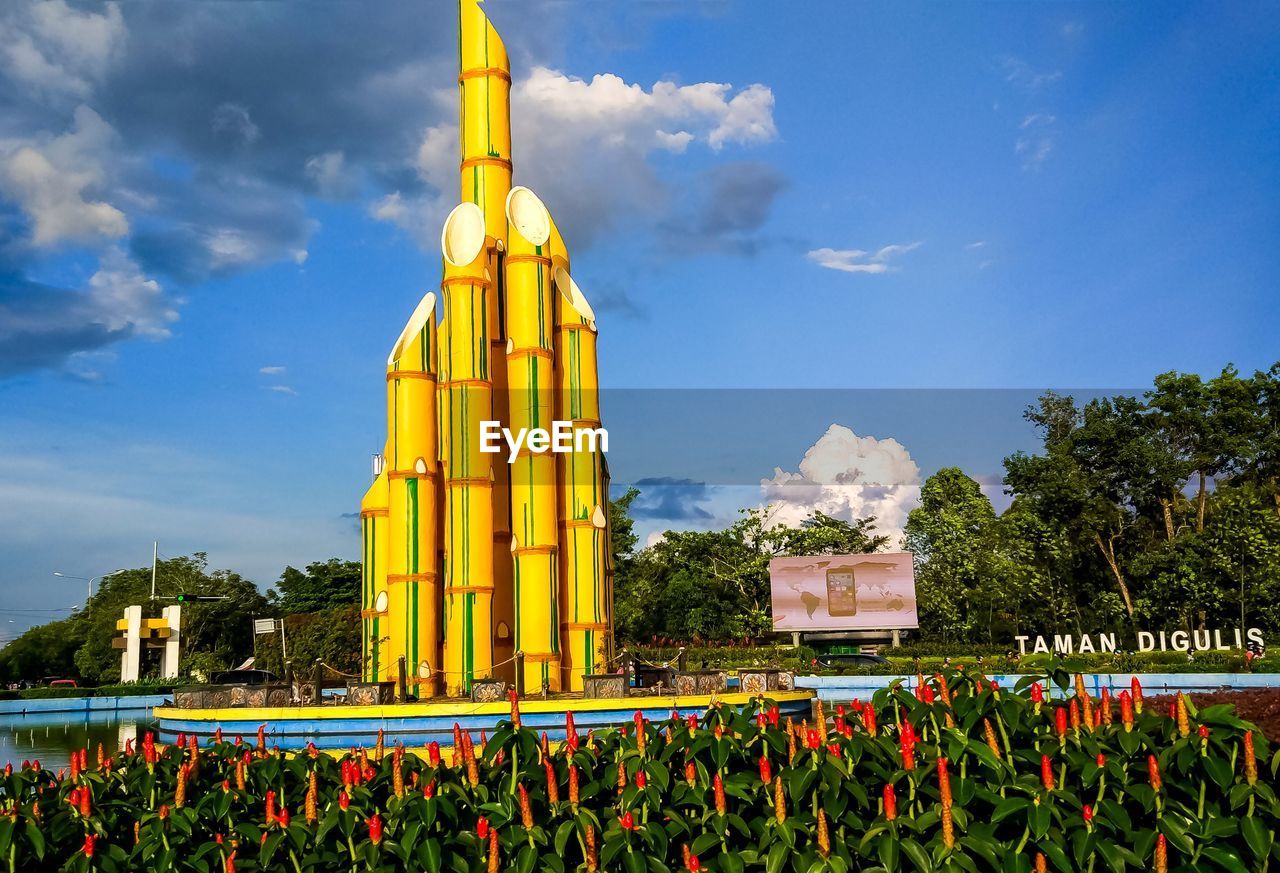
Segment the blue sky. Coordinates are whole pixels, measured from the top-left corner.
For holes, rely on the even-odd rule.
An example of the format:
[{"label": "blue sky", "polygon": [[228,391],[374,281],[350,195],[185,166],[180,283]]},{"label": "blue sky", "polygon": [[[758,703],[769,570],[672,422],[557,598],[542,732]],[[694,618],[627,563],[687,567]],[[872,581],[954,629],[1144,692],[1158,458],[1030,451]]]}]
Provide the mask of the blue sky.
[{"label": "blue sky", "polygon": [[[1142,389],[1157,372],[1264,368],[1278,358],[1280,257],[1280,9],[1272,4],[796,4],[739,1],[702,4],[487,3],[514,57],[517,179],[533,186],[556,214],[574,253],[574,275],[599,313],[605,412],[620,422],[610,451],[615,478],[690,480],[649,505],[645,529],[717,523],[736,504],[760,500],[759,480],[818,482],[847,473],[879,495],[821,505],[891,517],[907,508],[921,476],[957,462],[997,490],[1000,458],[1035,442],[1017,412],[1040,389]],[[353,512],[383,437],[381,362],[419,296],[438,281],[437,227],[453,201],[453,5],[349,3],[6,4],[0,12],[0,561],[0,634],[68,609],[83,589],[51,577],[53,570],[82,575],[145,563],[155,537],[166,555],[208,550],[212,562],[270,584],[285,564],[356,553]],[[636,410],[682,409],[671,390],[754,389],[716,397],[734,415],[708,416],[685,452],[663,454],[680,421]],[[796,389],[964,389],[942,393],[806,393],[799,412],[784,400]]]}]

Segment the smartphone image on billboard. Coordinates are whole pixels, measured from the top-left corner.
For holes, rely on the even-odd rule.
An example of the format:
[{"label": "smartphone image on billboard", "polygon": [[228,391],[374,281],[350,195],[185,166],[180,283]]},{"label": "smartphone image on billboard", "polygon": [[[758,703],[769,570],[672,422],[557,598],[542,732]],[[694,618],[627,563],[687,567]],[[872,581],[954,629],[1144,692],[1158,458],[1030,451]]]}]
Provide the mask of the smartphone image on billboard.
[{"label": "smartphone image on billboard", "polygon": [[857,614],[856,586],[853,567],[847,568],[831,568],[826,571],[826,580],[828,599],[828,611],[831,616],[852,616]]}]

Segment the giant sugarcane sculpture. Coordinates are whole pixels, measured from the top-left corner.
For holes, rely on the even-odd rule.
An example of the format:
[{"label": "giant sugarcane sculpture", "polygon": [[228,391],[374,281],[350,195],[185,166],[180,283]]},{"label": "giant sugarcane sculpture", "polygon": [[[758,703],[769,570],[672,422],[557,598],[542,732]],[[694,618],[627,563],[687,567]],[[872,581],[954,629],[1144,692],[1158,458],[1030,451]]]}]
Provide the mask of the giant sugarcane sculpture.
[{"label": "giant sugarcane sculpture", "polygon": [[443,273],[439,327],[434,292],[424,296],[395,345],[387,364],[388,439],[361,507],[364,573],[362,609],[365,679],[373,681],[393,679],[403,658],[420,696],[467,693],[474,681],[492,676],[513,680],[526,691],[581,691],[584,675],[606,670],[612,648],[612,598],[607,517],[607,466],[595,440],[574,440],[573,452],[554,454],[523,447],[514,458],[482,451],[482,423],[497,422],[514,433],[570,422],[574,431],[600,429],[595,315],[571,275],[567,249],[544,203],[526,187],[512,187],[509,63],[505,47],[476,0],[460,0],[461,203],[449,215],[442,232]]}]

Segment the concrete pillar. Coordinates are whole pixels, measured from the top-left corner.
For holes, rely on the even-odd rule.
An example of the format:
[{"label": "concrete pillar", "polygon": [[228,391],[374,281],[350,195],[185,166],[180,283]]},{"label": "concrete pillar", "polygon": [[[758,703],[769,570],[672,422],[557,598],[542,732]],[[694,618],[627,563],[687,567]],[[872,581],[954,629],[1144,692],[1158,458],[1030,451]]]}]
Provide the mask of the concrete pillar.
[{"label": "concrete pillar", "polygon": [[169,631],[169,635],[161,652],[160,667],[161,678],[169,679],[178,677],[179,673],[180,647],[181,605],[175,604],[164,608],[161,616],[166,620]]},{"label": "concrete pillar", "polygon": [[125,647],[122,653],[121,670],[121,682],[136,682],[140,676],[142,608],[139,604],[125,608],[123,624]]}]

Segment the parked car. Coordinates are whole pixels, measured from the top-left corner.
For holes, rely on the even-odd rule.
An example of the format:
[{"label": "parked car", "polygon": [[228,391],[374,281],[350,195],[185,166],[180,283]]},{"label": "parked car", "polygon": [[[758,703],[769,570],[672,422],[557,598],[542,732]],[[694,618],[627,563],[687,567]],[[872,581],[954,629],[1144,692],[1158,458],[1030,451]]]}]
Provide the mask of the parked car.
[{"label": "parked car", "polygon": [[74,688],[78,687],[77,681],[72,679],[50,678],[44,679],[42,683],[52,688]]},{"label": "parked car", "polygon": [[852,667],[869,667],[888,664],[888,660],[880,655],[872,653],[830,653],[817,656],[818,664],[825,668]]}]

